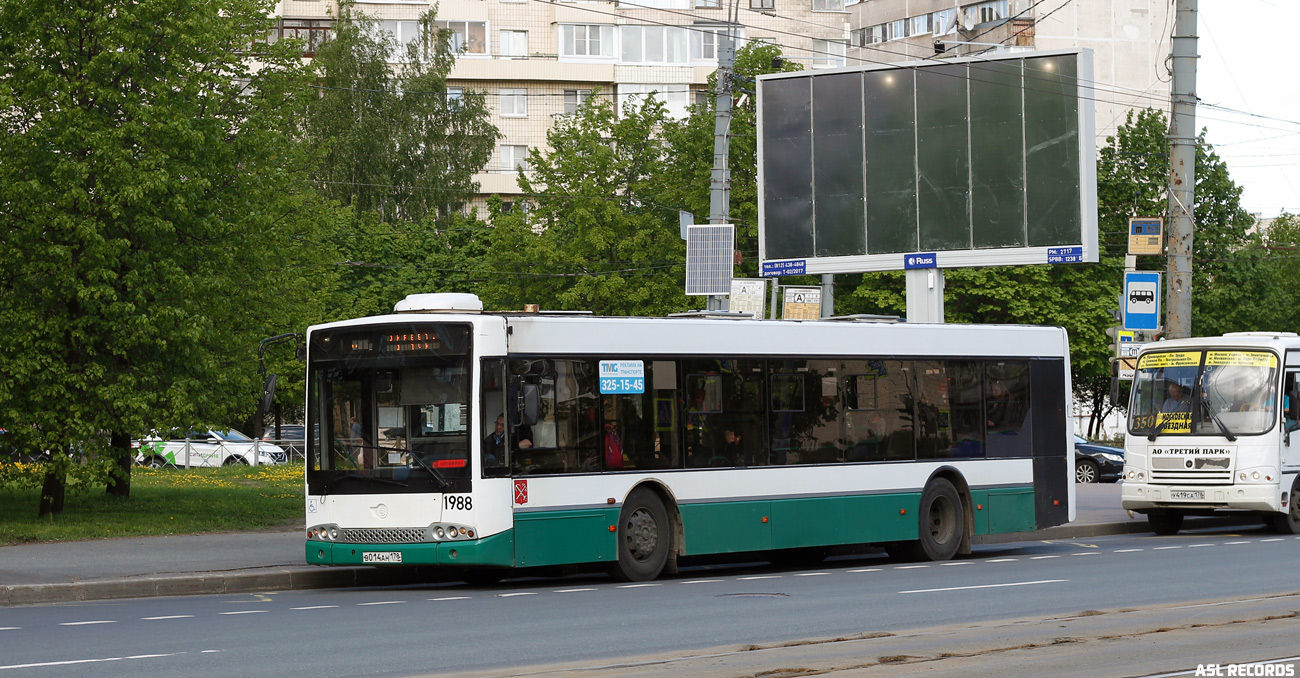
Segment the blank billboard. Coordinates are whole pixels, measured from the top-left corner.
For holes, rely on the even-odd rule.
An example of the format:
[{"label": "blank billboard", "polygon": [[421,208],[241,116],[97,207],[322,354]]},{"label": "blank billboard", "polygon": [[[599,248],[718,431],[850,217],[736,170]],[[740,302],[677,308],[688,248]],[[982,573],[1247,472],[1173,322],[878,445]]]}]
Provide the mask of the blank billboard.
[{"label": "blank billboard", "polygon": [[768,274],[791,269],[811,273],[859,272],[902,269],[906,253],[936,253],[938,267],[1097,261],[1096,186],[1090,50],[1062,52],[1028,52],[987,58],[914,62],[893,65],[766,75],[758,78],[760,257]]}]

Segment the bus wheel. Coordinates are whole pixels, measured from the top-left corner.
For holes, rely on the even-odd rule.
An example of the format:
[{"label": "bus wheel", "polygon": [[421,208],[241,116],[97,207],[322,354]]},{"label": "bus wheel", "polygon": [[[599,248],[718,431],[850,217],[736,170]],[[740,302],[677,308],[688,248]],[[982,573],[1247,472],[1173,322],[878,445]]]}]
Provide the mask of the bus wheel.
[{"label": "bus wheel", "polygon": [[1183,522],[1184,515],[1177,511],[1153,511],[1147,514],[1148,522],[1153,532],[1159,535],[1174,535],[1180,530]]},{"label": "bus wheel", "polygon": [[666,509],[657,494],[651,491],[638,488],[629,495],[620,514],[617,536],[618,542],[618,561],[610,574],[616,579],[623,581],[647,581],[655,579],[664,569],[670,550],[670,526]]},{"label": "bus wheel", "polygon": [[919,541],[916,546],[916,556],[921,559],[936,561],[949,560],[955,556],[960,547],[965,527],[964,512],[959,494],[951,482],[943,478],[937,478],[927,486],[923,492],[919,509]]},{"label": "bus wheel", "polygon": [[1282,534],[1300,534],[1300,507],[1297,503],[1296,493],[1300,488],[1300,480],[1293,484],[1289,496],[1289,510],[1283,514],[1273,514],[1272,519],[1272,526],[1275,531]]}]

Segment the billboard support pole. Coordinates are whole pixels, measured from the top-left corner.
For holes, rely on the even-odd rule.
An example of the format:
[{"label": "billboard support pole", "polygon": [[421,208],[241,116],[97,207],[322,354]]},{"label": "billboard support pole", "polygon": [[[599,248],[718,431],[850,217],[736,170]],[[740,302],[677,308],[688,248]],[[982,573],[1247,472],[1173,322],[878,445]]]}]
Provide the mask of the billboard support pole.
[{"label": "billboard support pole", "polygon": [[821,294],[820,317],[827,318],[834,316],[833,289],[833,274],[822,274],[821,279]]},{"label": "billboard support pole", "polygon": [[938,268],[906,269],[906,289],[907,323],[944,323],[944,278],[943,269]]}]

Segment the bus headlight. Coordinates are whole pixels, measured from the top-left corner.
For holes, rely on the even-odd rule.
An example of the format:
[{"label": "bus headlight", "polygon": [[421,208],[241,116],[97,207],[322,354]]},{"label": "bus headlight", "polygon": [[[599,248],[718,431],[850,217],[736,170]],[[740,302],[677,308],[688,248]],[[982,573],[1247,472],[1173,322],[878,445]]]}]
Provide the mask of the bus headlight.
[{"label": "bus headlight", "polygon": [[445,531],[443,527],[439,526],[434,529],[434,534],[437,539],[445,539]]}]

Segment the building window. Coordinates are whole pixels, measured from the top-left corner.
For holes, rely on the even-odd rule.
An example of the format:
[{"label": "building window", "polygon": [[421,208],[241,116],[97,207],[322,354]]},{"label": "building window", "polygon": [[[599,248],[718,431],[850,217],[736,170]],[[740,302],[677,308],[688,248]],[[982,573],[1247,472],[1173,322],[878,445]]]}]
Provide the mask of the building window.
[{"label": "building window", "polygon": [[621,114],[629,106],[639,106],[652,97],[666,104],[666,114],[675,119],[685,119],[689,115],[688,107],[690,100],[689,86],[684,84],[675,85],[671,84],[617,84],[618,110]]},{"label": "building window", "polygon": [[1011,16],[1008,0],[994,0],[968,6],[963,8],[965,22],[972,25],[1007,19]]},{"label": "building window", "polygon": [[560,29],[560,57],[615,57],[614,25],[561,24]]},{"label": "building window", "polygon": [[488,53],[487,46],[487,23],[476,21],[437,21],[436,24],[441,28],[452,32],[451,45],[454,52],[466,54],[484,55]]},{"label": "building window", "polygon": [[721,7],[721,0],[695,0],[695,8],[712,8],[716,9]]},{"label": "building window", "polygon": [[319,47],[329,41],[332,35],[334,21],[327,19],[314,19],[310,20],[294,19],[281,19],[269,32],[267,42],[272,43],[288,39],[297,39],[303,43],[303,56],[313,56]]},{"label": "building window", "polygon": [[503,88],[499,90],[500,104],[501,117],[526,117],[527,113],[527,90],[520,88]]},{"label": "building window", "polygon": [[775,0],[750,0],[749,5],[750,9],[773,10]]},{"label": "building window", "polygon": [[908,20],[909,24],[908,29],[909,36],[925,35],[931,32],[930,27],[930,15],[926,14],[920,16],[912,17]]},{"label": "building window", "polygon": [[[702,61],[715,62],[717,58],[717,49],[722,37],[727,31],[727,27],[697,27],[689,31],[690,51],[690,61],[695,62]],[[733,35],[733,49],[744,39],[743,29],[736,28]]]},{"label": "building window", "polygon": [[816,11],[843,11],[845,6],[845,0],[812,0],[811,10]]},{"label": "building window", "polygon": [[463,105],[464,92],[463,88],[457,87],[447,87],[446,98],[449,108],[458,108]]},{"label": "building window", "polygon": [[502,30],[500,33],[500,54],[504,56],[521,57],[527,56],[528,50],[527,32],[515,30]]},{"label": "building window", "polygon": [[422,29],[419,21],[404,21],[385,20],[377,22],[376,28],[379,32],[389,34],[396,42],[389,56],[389,61],[396,62],[403,62],[407,60],[408,45],[415,43],[420,39]]},{"label": "building window", "polygon": [[527,160],[528,146],[524,145],[501,145],[501,169],[505,171],[513,172],[520,169],[527,170],[528,168]]},{"label": "building window", "polygon": [[687,64],[688,53],[687,44],[687,30],[679,27],[657,26],[620,26],[620,34],[622,46],[621,63],[670,64]]},{"label": "building window", "polygon": [[812,68],[829,68],[844,67],[846,46],[843,42],[813,39]]},{"label": "building window", "polygon": [[665,9],[689,9],[691,6],[691,0],[634,0],[628,3],[630,9],[654,8]]},{"label": "building window", "polygon": [[956,31],[957,9],[951,8],[934,12],[931,16],[931,27],[934,34],[938,36],[942,36]]},{"label": "building window", "polygon": [[591,95],[591,89],[566,89],[564,92],[564,114],[576,114],[579,109]]}]

